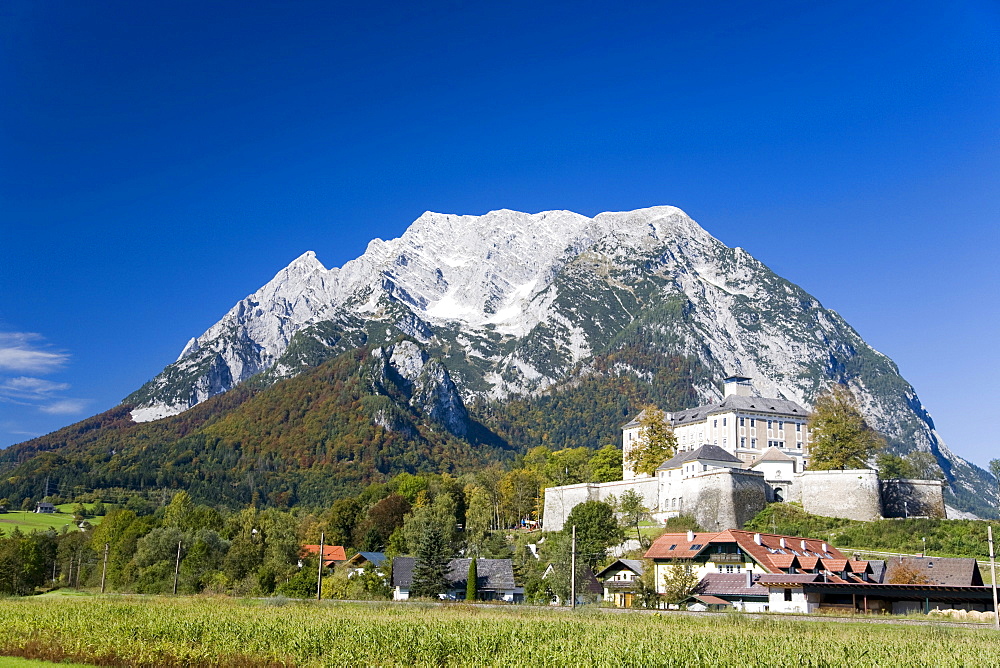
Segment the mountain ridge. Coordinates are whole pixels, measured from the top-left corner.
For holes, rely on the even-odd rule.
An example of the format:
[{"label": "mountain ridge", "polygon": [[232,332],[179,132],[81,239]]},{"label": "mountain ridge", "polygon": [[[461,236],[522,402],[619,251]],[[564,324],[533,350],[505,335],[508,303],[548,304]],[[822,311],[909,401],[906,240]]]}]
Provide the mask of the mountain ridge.
[{"label": "mountain ridge", "polygon": [[[845,383],[854,390],[868,419],[887,436],[894,452],[921,450],[933,453],[948,479],[951,504],[964,509],[992,513],[996,504],[977,496],[988,475],[949,450],[915,392],[889,357],[871,348],[843,318],[800,287],[780,277],[740,247],[729,248],[675,207],[663,206],[587,217],[566,210],[527,214],[503,208],[477,217],[425,212],[396,240],[373,239],[362,256],[328,270],[311,251],[303,253],[261,288],[238,303],[210,329],[187,344],[178,360],[126,399],[137,422],[177,415],[244,382],[266,387],[359,348],[381,349],[404,337],[446,371],[462,404],[489,406],[538,397],[553,387],[567,392],[594,372],[651,382],[656,373],[637,360],[653,358],[690,360],[691,399],[707,403],[720,397],[717,379],[733,373],[752,377],[760,393],[808,404],[831,383]],[[613,435],[619,425],[602,427]],[[614,365],[595,372],[608,359]]]}]

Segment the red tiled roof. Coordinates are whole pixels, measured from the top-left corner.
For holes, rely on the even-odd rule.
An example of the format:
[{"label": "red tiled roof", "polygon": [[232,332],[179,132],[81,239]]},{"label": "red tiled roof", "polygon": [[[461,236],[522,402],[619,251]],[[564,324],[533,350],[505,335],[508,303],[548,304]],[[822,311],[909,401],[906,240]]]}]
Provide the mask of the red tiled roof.
[{"label": "red tiled roof", "polygon": [[868,568],[868,562],[861,560],[849,560],[848,563],[850,571],[854,573],[865,573]]},{"label": "red tiled roof", "polygon": [[847,570],[847,566],[849,562],[847,559],[822,559],[822,568],[831,572],[841,572]]},{"label": "red tiled roof", "polygon": [[[340,561],[346,561],[346,556],[344,548],[340,546],[325,545],[323,551],[323,558],[325,563]],[[307,555],[318,555],[321,547],[318,545],[302,545],[302,552]]]},{"label": "red tiled roof", "polygon": [[771,555],[770,558],[772,565],[779,569],[786,569],[795,566],[798,558],[794,555]]},{"label": "red tiled roof", "polygon": [[757,582],[762,585],[767,586],[797,585],[822,581],[823,576],[819,574],[768,574],[762,575],[758,578]]},{"label": "red tiled roof", "polygon": [[655,540],[644,556],[653,559],[668,559],[677,558],[688,559],[692,558],[701,552],[717,534],[701,532],[693,534],[693,540],[688,540],[688,533],[678,533],[664,534]]},{"label": "red tiled roof", "polygon": [[797,558],[800,568],[808,571],[813,569],[817,567],[820,558],[813,556],[801,556]]},{"label": "red tiled roof", "polygon": [[816,565],[811,559],[824,558],[828,553],[833,559],[847,562],[843,554],[837,549],[821,540],[737,530],[727,530],[717,533],[697,533],[693,540],[689,541],[686,534],[665,534],[655,541],[644,556],[654,559],[667,559],[671,558],[690,559],[703,552],[708,542],[714,545],[729,543],[735,543],[758,564],[767,571],[773,573],[789,567],[787,557],[797,558],[800,565],[805,560],[810,560],[810,569]]}]

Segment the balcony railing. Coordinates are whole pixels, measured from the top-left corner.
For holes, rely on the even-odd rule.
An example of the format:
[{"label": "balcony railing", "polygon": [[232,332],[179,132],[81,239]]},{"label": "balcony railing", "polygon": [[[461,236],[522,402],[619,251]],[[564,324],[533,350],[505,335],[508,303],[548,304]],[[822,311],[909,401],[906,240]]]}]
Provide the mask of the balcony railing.
[{"label": "balcony railing", "polygon": [[718,563],[742,563],[745,559],[744,555],[736,553],[718,553],[709,555],[709,560]]}]

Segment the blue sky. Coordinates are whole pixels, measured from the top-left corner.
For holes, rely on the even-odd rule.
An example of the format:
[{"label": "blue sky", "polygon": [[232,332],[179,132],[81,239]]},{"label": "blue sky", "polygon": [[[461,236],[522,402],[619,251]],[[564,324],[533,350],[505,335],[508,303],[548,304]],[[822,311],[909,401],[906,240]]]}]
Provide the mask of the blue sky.
[{"label": "blue sky", "polygon": [[529,211],[568,209],[589,215],[661,204],[680,206],[725,244],[738,245],[842,314],[868,342],[894,359],[917,390],[951,448],[981,465],[997,455],[992,381],[1000,368],[997,346],[1000,229],[1000,6],[995,2],[724,2],[696,8],[693,3],[421,3],[418,9],[377,2],[99,2],[9,0],[0,6],[0,354],[0,447],[108,409],[176,358],[183,345],[306,249],[332,267],[361,254],[371,237],[394,238],[425,210],[479,214],[501,207]]}]

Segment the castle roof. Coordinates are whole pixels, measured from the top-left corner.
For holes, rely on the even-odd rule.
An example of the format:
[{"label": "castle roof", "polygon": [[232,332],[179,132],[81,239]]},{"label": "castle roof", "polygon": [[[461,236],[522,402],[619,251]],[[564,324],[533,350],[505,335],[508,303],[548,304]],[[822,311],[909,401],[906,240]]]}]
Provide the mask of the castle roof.
[{"label": "castle roof", "polygon": [[730,395],[719,402],[677,412],[672,415],[672,425],[677,426],[701,421],[713,414],[734,411],[803,419],[808,416],[808,411],[794,401],[784,399],[753,397],[737,395]]},{"label": "castle roof", "polygon": [[642,418],[644,417],[646,411],[643,409],[633,418],[629,422],[622,426],[622,430],[633,428],[640,426]]},{"label": "castle roof", "polygon": [[767,449],[764,453],[753,465],[754,466],[762,462],[793,462],[796,460],[772,446]]},{"label": "castle roof", "polygon": [[678,453],[659,466],[656,470],[664,470],[678,468],[687,462],[700,460],[718,462],[734,463],[741,465],[743,464],[742,460],[725,450],[715,445],[707,444],[692,451],[687,451]]}]

